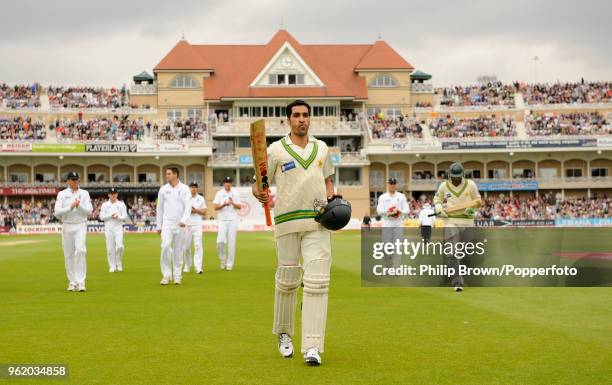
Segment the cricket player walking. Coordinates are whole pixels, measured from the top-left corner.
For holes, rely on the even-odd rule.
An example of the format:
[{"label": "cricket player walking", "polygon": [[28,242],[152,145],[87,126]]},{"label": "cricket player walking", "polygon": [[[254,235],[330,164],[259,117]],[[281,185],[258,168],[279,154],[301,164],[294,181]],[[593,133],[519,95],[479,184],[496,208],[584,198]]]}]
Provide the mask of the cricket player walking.
[{"label": "cricket player walking", "polygon": [[[332,181],[334,169],[327,145],[323,142],[308,134],[310,119],[310,107],[305,101],[294,101],[286,107],[286,113],[291,129],[290,133],[281,139],[271,144],[268,149],[268,179],[276,179],[277,193],[275,203],[275,235],[278,266],[275,277],[275,289],[273,334],[278,335],[278,350],[283,357],[293,357],[293,338],[298,289],[303,282],[302,335],[301,351],[304,355],[305,363],[309,365],[320,365],[324,346],[331,261],[330,232],[313,219],[318,215],[314,208],[315,201],[328,201],[334,197],[334,187]],[[252,188],[254,196],[262,203],[268,202],[268,193],[259,191],[255,183]],[[300,267],[300,257],[304,260]]]},{"label": "cricket player walking", "polygon": [[102,204],[99,219],[105,222],[105,232],[107,253],[107,257],[109,265],[109,272],[123,271],[122,260],[123,250],[124,252],[123,238],[124,232],[123,225],[128,216],[126,207],[124,203],[118,199],[118,192],[113,186],[108,193],[109,200]]},{"label": "cricket player walking", "polygon": [[232,270],[235,262],[236,245],[236,241],[238,225],[238,215],[237,211],[242,207],[240,197],[238,190],[232,187],[232,178],[228,176],[224,179],[223,188],[217,192],[213,200],[214,208],[218,213],[218,224],[217,247],[221,270]]},{"label": "cricket player walking", "polygon": [[[464,167],[459,163],[453,163],[448,170],[448,180],[440,184],[434,198],[435,212],[437,216],[441,217],[444,223],[444,242],[463,242],[469,235],[468,229],[474,227],[474,220],[477,209],[482,204],[480,195],[476,183],[464,177]],[[454,268],[457,273],[452,277],[451,284],[456,292],[463,292],[463,278],[458,272],[459,260],[453,255],[446,256],[448,266]],[[479,200],[479,204],[458,212],[446,212],[445,208],[468,202],[473,200]]]},{"label": "cricket player walking", "polygon": [[191,194],[191,214],[187,220],[187,231],[185,243],[184,258],[183,272],[189,272],[192,266],[191,247],[193,241],[194,248],[193,263],[195,272],[198,274],[203,274],[203,256],[202,233],[202,225],[203,223],[202,216],[206,215],[206,205],[205,200],[202,195],[198,194],[198,186],[197,182],[191,182],[189,186]]},{"label": "cricket player walking", "polygon": [[165,172],[166,184],[160,188],[158,195],[157,210],[156,216],[158,233],[161,233],[161,268],[162,276],[161,285],[168,285],[173,278],[175,286],[181,284],[182,280],[182,261],[184,250],[184,245],[186,234],[187,221],[191,213],[191,194],[189,188],[179,180],[179,170],[174,167],[168,167]]},{"label": "cricket player walking", "polygon": [[67,178],[68,188],[59,192],[57,196],[54,208],[54,214],[62,223],[62,241],[67,277],[69,282],[68,291],[73,291],[85,292],[86,268],[86,249],[87,217],[92,211],[92,206],[89,193],[79,187],[79,175],[75,172],[69,172]]},{"label": "cricket player walking", "polygon": [[[388,190],[379,197],[377,207],[377,214],[381,216],[382,220],[381,237],[381,241],[387,243],[393,243],[397,240],[403,239],[403,217],[409,213],[409,206],[406,198],[404,194],[397,191],[397,180],[394,178],[388,178]],[[401,262],[399,254],[385,256],[385,267],[399,267]]]}]

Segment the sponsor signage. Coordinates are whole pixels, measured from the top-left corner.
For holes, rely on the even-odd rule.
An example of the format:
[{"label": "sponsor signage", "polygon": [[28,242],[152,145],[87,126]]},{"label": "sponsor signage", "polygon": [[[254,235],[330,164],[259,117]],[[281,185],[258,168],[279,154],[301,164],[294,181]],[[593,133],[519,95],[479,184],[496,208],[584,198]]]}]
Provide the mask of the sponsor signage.
[{"label": "sponsor signage", "polygon": [[63,144],[53,144],[33,143],[32,146],[32,152],[53,153],[57,152],[60,153],[74,153],[85,152],[85,143]]},{"label": "sponsor signage", "polygon": [[37,195],[50,196],[55,195],[61,190],[56,187],[9,187],[7,188],[0,188],[0,195],[7,196]]},{"label": "sponsor signage", "polygon": [[31,152],[32,150],[32,143],[0,143],[0,152]]},{"label": "sponsor signage", "polygon": [[143,144],[139,143],[137,146],[137,152],[149,153],[160,152],[188,152],[188,144],[167,143]]},{"label": "sponsor signage", "polygon": [[137,144],[125,144],[103,143],[96,144],[85,144],[85,152],[97,152],[118,153],[128,153],[137,152]]},{"label": "sponsor signage", "polygon": [[568,226],[572,227],[591,226],[612,226],[612,218],[559,218],[554,221],[557,226]]},{"label": "sponsor signage", "polygon": [[550,219],[532,220],[501,220],[487,219],[485,220],[475,220],[475,225],[478,227],[521,227],[536,226],[540,227],[545,226],[555,226],[555,220]]},{"label": "sponsor signage", "polygon": [[512,149],[535,148],[564,147],[594,147],[598,146],[598,141],[595,137],[591,139],[561,139],[523,140],[506,140],[458,141],[446,141],[442,142],[442,149],[447,150],[460,149]]},{"label": "sponsor signage", "polygon": [[476,181],[479,191],[511,191],[509,190],[518,191],[531,191],[538,190],[539,186],[538,182],[534,180],[520,180],[516,181]]},{"label": "sponsor signage", "polygon": [[[118,194],[157,194],[159,190],[160,186],[134,186],[132,187],[116,187]],[[110,187],[83,187],[92,195],[105,195],[109,193]]]}]

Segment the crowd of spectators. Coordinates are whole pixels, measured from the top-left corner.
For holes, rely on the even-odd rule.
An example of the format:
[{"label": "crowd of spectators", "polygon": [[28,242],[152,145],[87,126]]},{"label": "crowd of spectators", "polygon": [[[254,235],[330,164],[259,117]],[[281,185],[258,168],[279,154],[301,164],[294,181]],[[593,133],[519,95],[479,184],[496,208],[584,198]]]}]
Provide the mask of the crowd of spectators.
[{"label": "crowd of spectators", "polygon": [[603,218],[610,218],[610,208],[612,204],[612,199],[606,196],[596,197],[586,197],[561,199],[560,194],[547,194],[525,198],[505,196],[503,193],[496,197],[489,197],[485,199],[485,206],[478,210],[477,219],[509,220],[522,219],[530,219],[534,220],[545,219],[568,218],[584,218],[588,217]]},{"label": "crowd of spectators", "polygon": [[110,108],[114,109],[129,106],[128,96],[128,92],[125,86],[119,89],[118,88],[86,87],[59,87],[49,86],[47,90],[50,106],[54,108],[87,109],[88,108]]},{"label": "crowd of spectators", "polygon": [[0,140],[44,140],[47,135],[47,130],[43,122],[39,120],[33,120],[29,117],[0,117]]},{"label": "crowd of spectators", "polygon": [[522,94],[526,104],[552,104],[597,103],[610,103],[612,100],[612,83],[608,82],[585,82],[583,78],[580,82],[576,83],[533,84],[522,84],[518,87]]},{"label": "crowd of spectators", "polygon": [[165,141],[171,141],[184,139],[196,141],[204,139],[207,128],[206,123],[194,118],[189,118],[185,120],[175,120],[166,124],[161,126],[155,125],[153,126],[152,135],[154,139]]},{"label": "crowd of spectators", "polygon": [[490,116],[480,116],[476,118],[456,118],[450,115],[436,119],[430,123],[431,135],[440,138],[453,138],[476,137],[511,137],[516,136],[516,123],[512,117],[505,117],[499,118],[494,114]]},{"label": "crowd of spectators", "polygon": [[368,123],[372,132],[372,137],[376,139],[401,138],[410,137],[422,138],[423,134],[423,129],[419,123],[415,120],[405,116],[382,118],[376,116],[372,116],[368,118]]},{"label": "crowd of spectators", "polygon": [[573,112],[571,113],[532,113],[526,116],[526,127],[529,135],[536,136],[565,135],[607,135],[612,134],[609,118],[598,112]]},{"label": "crowd of spectators", "polygon": [[440,105],[449,107],[462,106],[475,106],[479,107],[492,106],[501,106],[514,107],[515,103],[515,95],[516,89],[515,85],[507,84],[498,81],[480,85],[457,86],[438,89],[437,93],[441,96],[440,101]]},{"label": "crowd of spectators", "polygon": [[36,108],[40,107],[40,85],[36,83],[28,85],[18,85],[10,86],[4,83],[0,85],[0,107],[12,109],[23,108]]},{"label": "crowd of spectators", "polygon": [[112,118],[74,119],[58,119],[49,126],[50,130],[55,132],[56,136],[59,141],[96,141],[100,140],[117,141],[139,141],[145,136],[145,130],[151,125],[141,120],[130,120],[125,117],[116,116]]}]

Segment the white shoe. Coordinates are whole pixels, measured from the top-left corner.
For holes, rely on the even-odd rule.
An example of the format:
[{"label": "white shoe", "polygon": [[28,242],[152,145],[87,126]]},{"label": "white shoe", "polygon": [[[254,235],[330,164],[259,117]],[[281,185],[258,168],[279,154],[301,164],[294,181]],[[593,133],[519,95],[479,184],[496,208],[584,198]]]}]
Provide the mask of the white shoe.
[{"label": "white shoe", "polygon": [[115,272],[115,268],[110,268],[109,271],[109,273],[114,273]]},{"label": "white shoe", "polygon": [[229,271],[233,270],[233,266],[227,265],[225,269]]},{"label": "white shoe", "polygon": [[163,277],[160,283],[162,285],[168,285],[170,280],[169,278]]},{"label": "white shoe", "polygon": [[77,290],[77,285],[72,283],[70,283],[67,289],[67,291],[69,291],[73,292]]},{"label": "white shoe", "polygon": [[226,265],[225,264],[221,264],[220,267],[221,270],[225,270],[226,269]]},{"label": "white shoe", "polygon": [[117,270],[118,272],[122,272],[123,270],[121,265],[119,265],[118,267],[117,265]]},{"label": "white shoe", "polygon": [[461,286],[455,286],[454,289],[455,292],[461,292],[463,291],[463,287]]},{"label": "white shoe", "polygon": [[289,358],[293,356],[294,349],[293,347],[292,340],[291,336],[286,333],[282,333],[278,335],[278,349],[281,355],[286,358]]},{"label": "white shoe", "polygon": [[85,284],[83,283],[79,283],[81,284],[77,284],[77,290],[80,292],[84,292],[86,291]]},{"label": "white shoe", "polygon": [[320,366],[322,361],[319,353],[315,348],[309,348],[305,354],[304,355],[304,359],[306,364],[310,366]]},{"label": "white shoe", "polygon": [[186,268],[184,269],[183,270],[184,273],[189,273],[190,271],[190,269],[188,268]]},{"label": "white shoe", "polygon": [[174,279],[174,284],[176,285],[180,285],[181,283],[181,279]]},{"label": "white shoe", "polygon": [[197,274],[203,274],[203,270],[200,270],[195,273]]}]

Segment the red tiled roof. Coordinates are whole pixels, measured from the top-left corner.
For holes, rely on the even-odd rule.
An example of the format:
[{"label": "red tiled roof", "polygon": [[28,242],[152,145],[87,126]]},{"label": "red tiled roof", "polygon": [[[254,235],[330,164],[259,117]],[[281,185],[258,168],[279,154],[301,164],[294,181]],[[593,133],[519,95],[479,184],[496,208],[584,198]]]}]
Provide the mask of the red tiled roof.
[{"label": "red tiled roof", "polygon": [[[367,99],[367,88],[364,77],[358,75],[356,71],[363,69],[398,69],[413,70],[412,66],[383,41],[378,41],[374,44],[352,45],[302,45],[285,30],[279,30],[266,45],[191,45],[182,39],[155,68],[155,70],[178,70],[191,69],[212,71],[211,76],[204,79],[204,100],[211,100],[242,98],[307,97],[342,97],[360,99]],[[323,83],[324,87],[250,87],[251,84],[276,53],[287,41]]]}]

